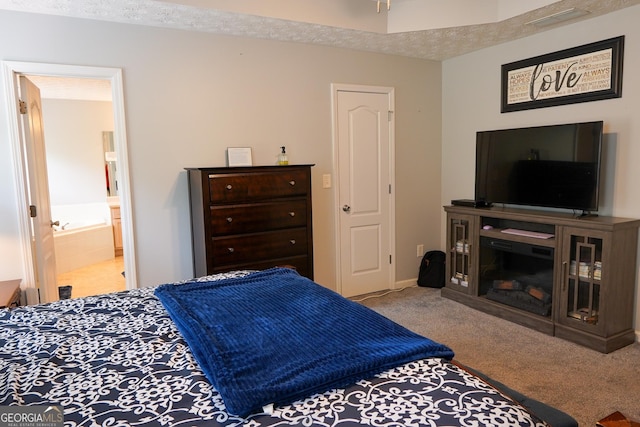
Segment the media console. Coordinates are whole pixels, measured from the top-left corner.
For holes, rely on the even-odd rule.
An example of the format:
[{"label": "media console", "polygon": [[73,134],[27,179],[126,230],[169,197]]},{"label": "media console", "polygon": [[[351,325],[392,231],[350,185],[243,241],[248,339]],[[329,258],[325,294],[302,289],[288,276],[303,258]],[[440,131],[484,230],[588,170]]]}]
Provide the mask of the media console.
[{"label": "media console", "polygon": [[633,322],[639,219],[607,217],[577,217],[567,213],[498,207],[480,209],[464,206],[446,206],[447,222],[446,274],[447,284],[442,290],[443,296],[488,313],[561,338],[607,353],[635,342],[635,334]]}]

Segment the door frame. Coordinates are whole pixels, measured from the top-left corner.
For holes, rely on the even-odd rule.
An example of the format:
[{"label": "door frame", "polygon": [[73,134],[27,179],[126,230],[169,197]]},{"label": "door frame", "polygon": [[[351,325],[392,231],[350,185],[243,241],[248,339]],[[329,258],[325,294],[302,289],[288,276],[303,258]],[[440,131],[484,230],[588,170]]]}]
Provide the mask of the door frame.
[{"label": "door frame", "polygon": [[3,61],[2,64],[7,104],[9,136],[11,141],[16,189],[17,207],[19,219],[19,234],[23,263],[23,283],[27,296],[27,304],[39,303],[35,271],[36,263],[31,247],[31,237],[27,175],[27,168],[25,164],[23,144],[20,131],[21,121],[16,103],[19,92],[18,75],[36,75],[75,78],[86,78],[110,80],[114,121],[114,142],[119,170],[119,192],[121,209],[124,262],[126,274],[125,280],[127,289],[137,289],[137,278],[134,235],[127,140],[126,135],[122,70],[118,68],[112,68],[9,61]]},{"label": "door frame", "polygon": [[338,130],[337,126],[338,122],[338,92],[378,93],[387,95],[389,102],[389,110],[392,115],[389,121],[389,182],[391,189],[389,196],[389,251],[391,258],[388,281],[389,289],[395,289],[396,263],[395,204],[395,115],[395,92],[394,87],[331,83],[332,128],[333,174],[335,178],[333,196],[334,225],[335,235],[334,239],[335,247],[335,259],[336,291],[342,295],[341,257],[340,242],[340,220],[341,222],[339,184],[340,171],[339,167]]}]

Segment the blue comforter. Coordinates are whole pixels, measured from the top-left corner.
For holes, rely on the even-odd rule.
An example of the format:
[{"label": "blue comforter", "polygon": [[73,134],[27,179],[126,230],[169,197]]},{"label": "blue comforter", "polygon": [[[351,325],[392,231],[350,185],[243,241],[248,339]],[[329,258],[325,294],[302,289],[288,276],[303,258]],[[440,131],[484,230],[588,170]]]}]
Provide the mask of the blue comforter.
[{"label": "blue comforter", "polygon": [[448,347],[416,334],[367,308],[344,298],[289,269],[276,268],[250,274],[244,277],[208,282],[195,282],[179,285],[169,284],[158,287],[155,293],[162,302],[190,347],[202,370],[221,395],[230,414],[246,416],[269,404],[285,404],[324,391],[345,386],[406,362],[431,357],[453,358],[453,353]]}]

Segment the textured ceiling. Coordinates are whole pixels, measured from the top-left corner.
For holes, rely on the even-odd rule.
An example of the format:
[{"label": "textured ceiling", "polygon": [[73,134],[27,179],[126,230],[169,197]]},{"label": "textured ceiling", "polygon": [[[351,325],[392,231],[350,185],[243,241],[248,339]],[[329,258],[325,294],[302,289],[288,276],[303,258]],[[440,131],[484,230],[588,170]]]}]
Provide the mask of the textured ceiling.
[{"label": "textured ceiling", "polygon": [[76,78],[41,76],[28,76],[40,90],[41,98],[46,99],[86,100],[97,101],[112,101],[112,94],[110,80],[100,79]]},{"label": "textured ceiling", "polygon": [[[528,12],[498,22],[405,32],[383,33],[264,16],[213,9],[209,6],[217,2],[210,0],[170,0],[166,2],[151,0],[0,0],[0,9],[126,23],[272,40],[315,44],[433,60],[443,60],[534,34],[543,31],[615,11],[627,7],[640,4],[640,0],[561,0]],[[540,18],[570,9],[575,8],[587,11],[586,15],[572,20],[541,28],[527,23]],[[350,2],[365,2],[368,9],[375,10],[376,2],[369,0],[342,0]]]},{"label": "textured ceiling", "polygon": [[[316,44],[435,60],[442,60],[530,35],[535,33],[566,24],[562,23],[542,29],[526,23],[573,7],[590,12],[586,15],[566,23],[572,23],[583,19],[587,19],[640,3],[640,0],[561,0],[544,7],[495,23],[385,34],[241,13],[230,12],[199,6],[188,6],[177,1],[165,2],[150,0],[0,0],[0,9],[5,9],[144,25],[164,27],[275,40]],[[377,5],[369,0],[343,0],[350,2],[365,2],[373,9]],[[181,2],[199,5],[216,2],[194,1],[186,2]]]}]

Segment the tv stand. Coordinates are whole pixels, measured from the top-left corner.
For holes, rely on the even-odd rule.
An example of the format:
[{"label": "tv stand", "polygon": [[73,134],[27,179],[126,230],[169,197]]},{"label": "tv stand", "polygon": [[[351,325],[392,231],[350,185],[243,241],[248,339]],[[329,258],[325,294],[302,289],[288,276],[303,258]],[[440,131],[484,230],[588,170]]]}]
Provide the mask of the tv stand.
[{"label": "tv stand", "polygon": [[[610,352],[635,342],[635,334],[633,322],[636,278],[636,264],[640,219],[633,219],[566,213],[498,207],[479,209],[462,206],[446,206],[447,222],[446,272],[447,284],[442,290],[442,296],[460,302],[477,309],[548,334],[578,343],[604,353]],[[502,232],[507,229],[524,230],[525,233],[515,234]]]},{"label": "tv stand", "polygon": [[595,217],[599,216],[597,215],[599,214],[591,212],[587,211],[584,211],[579,215],[576,217],[580,219],[582,218]]}]

